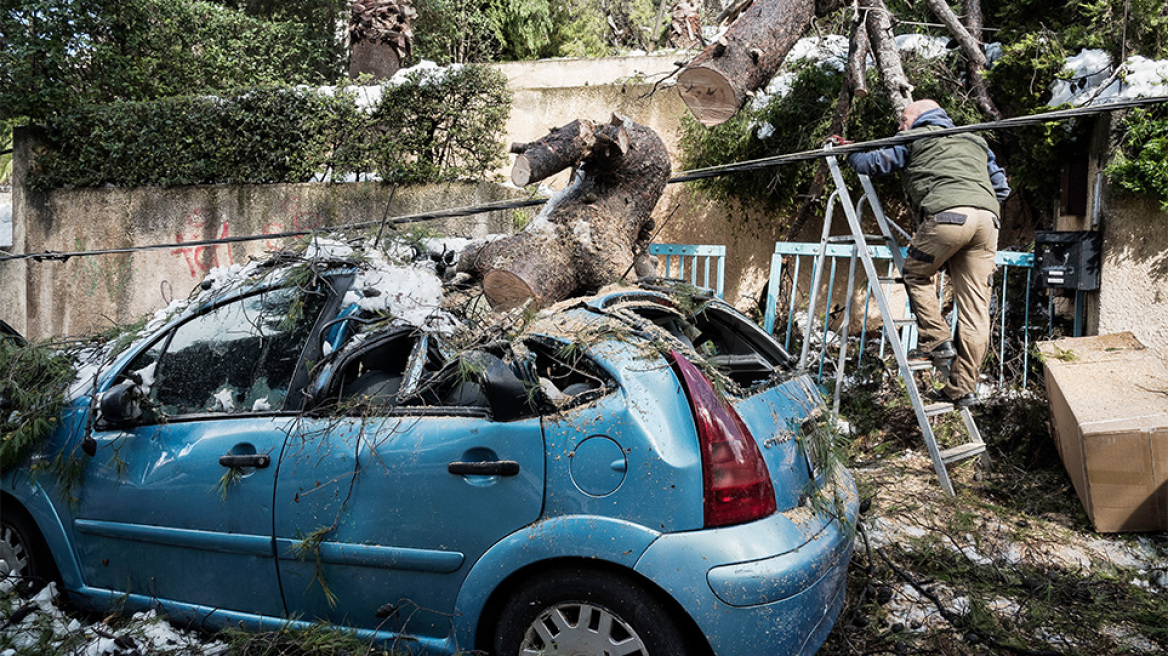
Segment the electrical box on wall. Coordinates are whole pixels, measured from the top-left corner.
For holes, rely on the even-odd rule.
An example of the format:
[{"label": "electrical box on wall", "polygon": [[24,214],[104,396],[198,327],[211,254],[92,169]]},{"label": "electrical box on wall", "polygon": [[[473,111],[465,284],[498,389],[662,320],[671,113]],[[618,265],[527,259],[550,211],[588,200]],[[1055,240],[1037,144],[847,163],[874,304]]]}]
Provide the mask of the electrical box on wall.
[{"label": "electrical box on wall", "polygon": [[1047,232],[1039,231],[1036,235],[1035,252],[1039,270],[1039,284],[1046,287],[1085,291],[1098,290],[1100,285],[1102,233],[1098,231],[1065,231]]}]

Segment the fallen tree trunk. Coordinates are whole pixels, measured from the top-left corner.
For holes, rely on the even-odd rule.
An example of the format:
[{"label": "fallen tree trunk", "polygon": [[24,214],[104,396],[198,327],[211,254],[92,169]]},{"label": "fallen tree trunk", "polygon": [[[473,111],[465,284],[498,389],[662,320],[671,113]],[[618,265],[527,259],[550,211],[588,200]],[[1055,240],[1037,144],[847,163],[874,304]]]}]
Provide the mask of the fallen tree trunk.
[{"label": "fallen tree trunk", "polygon": [[481,278],[484,294],[494,309],[511,309],[530,300],[540,308],[574,295],[591,292],[618,280],[631,269],[635,257],[646,249],[653,227],[651,213],[661,195],[672,171],[664,143],[653,130],[616,115],[605,125],[581,119],[554,130],[536,142],[512,145],[512,151],[520,154],[512,170],[512,181],[523,187],[570,167],[575,167],[575,181],[551,201],[529,226],[515,236],[467,248],[459,260],[458,269]]},{"label": "fallen tree trunk", "polygon": [[681,96],[695,118],[706,126],[724,123],[741,108],[749,94],[766,85],[776,72],[791,49],[810,27],[814,17],[838,6],[838,2],[823,0],[817,5],[816,0],[754,0],[738,17],[723,35],[685,66],[679,74],[677,86]]},{"label": "fallen tree trunk", "polygon": [[1000,120],[1003,116],[990,96],[984,74],[985,69],[988,64],[984,56],[982,41],[982,35],[983,19],[980,0],[966,0],[965,6],[966,12],[966,28],[979,53],[983,55],[980,63],[974,62],[967,52],[969,80],[969,86],[979,107],[985,116],[993,120]]}]

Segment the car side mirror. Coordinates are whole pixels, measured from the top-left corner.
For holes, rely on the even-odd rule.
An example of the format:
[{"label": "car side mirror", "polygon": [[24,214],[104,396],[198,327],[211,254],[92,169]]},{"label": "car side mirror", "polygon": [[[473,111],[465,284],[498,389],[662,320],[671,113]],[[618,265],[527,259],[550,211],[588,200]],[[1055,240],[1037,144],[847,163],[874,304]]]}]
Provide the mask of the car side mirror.
[{"label": "car side mirror", "polygon": [[123,425],[132,423],[142,418],[141,402],[143,395],[142,387],[130,380],[113,386],[103,393],[100,400],[101,419],[113,425]]},{"label": "car side mirror", "polygon": [[475,365],[481,367],[481,382],[483,391],[489,402],[493,418],[498,421],[510,421],[530,414],[532,410],[532,399],[528,387],[502,359],[490,353],[477,352],[467,356],[472,358]]}]

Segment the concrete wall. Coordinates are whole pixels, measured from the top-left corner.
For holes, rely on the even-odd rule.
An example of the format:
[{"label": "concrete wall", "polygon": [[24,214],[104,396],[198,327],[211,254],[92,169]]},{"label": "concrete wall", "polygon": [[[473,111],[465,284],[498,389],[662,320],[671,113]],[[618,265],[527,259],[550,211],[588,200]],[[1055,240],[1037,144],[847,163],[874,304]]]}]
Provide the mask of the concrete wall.
[{"label": "concrete wall", "polygon": [[[1157,351],[1161,358],[1168,364],[1168,215],[1161,210],[1157,201],[1136,197],[1118,188],[1111,188],[1104,184],[1100,189],[1098,226],[1103,232],[1101,287],[1098,293],[1088,295],[1087,334],[1106,334],[1130,330],[1141,342]],[[1090,181],[1108,163],[1110,155],[1116,151],[1120,114],[1101,115],[1093,135],[1089,173]],[[1065,229],[1092,229],[1096,217],[1088,216],[1084,222]],[[1093,183],[1088,201],[1088,207],[1095,207],[1095,187]]]},{"label": "concrete wall", "polygon": [[[29,193],[18,184],[15,195],[17,215],[14,251],[23,253],[105,250],[157,244],[179,244],[166,249],[46,261],[12,261],[0,263],[0,316],[30,338],[88,334],[132,321],[190,293],[212,267],[246,263],[251,258],[262,258],[288,242],[278,239],[209,246],[181,246],[184,242],[240,236],[269,234],[380,220],[385,214],[392,189],[373,183],[341,184],[217,185],[174,187],[71,189],[42,194]],[[521,195],[522,191],[487,182],[398,188],[388,209],[391,217],[431,210],[476,205]],[[506,211],[402,226],[404,232],[423,227],[443,234],[475,238],[512,230],[512,214]],[[22,156],[27,154],[27,135],[18,136]],[[23,180],[24,165],[17,170],[18,179]]]},{"label": "concrete wall", "polygon": [[[33,200],[26,223],[17,218],[13,248],[18,252],[89,249],[183,241],[225,235],[242,235],[381,218],[389,192],[376,185],[309,185],[131,189],[63,190]],[[176,248],[156,252],[41,263],[0,262],[0,316],[31,336],[85,333],[134,318],[188,292],[210,265],[240,262],[275,245],[261,242],[250,245]],[[576,118],[605,121],[616,111],[660,133],[671,154],[675,171],[680,168],[678,141],[686,108],[668,79],[685,53],[592,60],[571,59],[500,64],[515,99],[506,129],[508,142],[528,142]],[[1161,305],[1168,296],[1163,273],[1168,230],[1159,230],[1166,218],[1152,205],[1106,195],[1104,216],[1105,242],[1104,291],[1092,298],[1088,314],[1090,333],[1132,328],[1142,339],[1168,353]],[[782,236],[781,217],[762,216],[747,208],[713,203],[682,185],[670,185],[655,212],[658,243],[727,245],[726,299],[742,309],[755,307],[766,281],[774,244]],[[398,191],[391,214],[475,204],[521,191],[485,184]],[[510,228],[511,213],[502,213],[486,222],[461,219],[427,226],[454,234],[475,235]],[[804,231],[803,240],[817,240],[820,227],[814,220]],[[1103,128],[1096,153],[1109,153],[1109,133]],[[13,191],[14,207],[21,207],[24,193],[17,184]],[[18,177],[28,155],[18,151],[16,161]],[[563,187],[566,172],[551,179],[552,188]],[[496,174],[508,178],[514,156]],[[1060,225],[1060,229],[1081,229],[1080,225]],[[1092,178],[1103,161],[1093,162]]]}]

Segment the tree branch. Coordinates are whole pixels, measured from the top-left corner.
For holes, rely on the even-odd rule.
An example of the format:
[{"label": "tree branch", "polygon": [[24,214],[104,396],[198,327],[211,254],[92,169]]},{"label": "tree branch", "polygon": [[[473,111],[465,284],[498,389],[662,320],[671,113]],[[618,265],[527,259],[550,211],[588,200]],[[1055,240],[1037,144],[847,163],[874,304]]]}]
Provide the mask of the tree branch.
[{"label": "tree branch", "polygon": [[866,27],[872,50],[886,92],[893,106],[895,114],[899,116],[913,100],[912,93],[914,87],[909,82],[905,73],[892,31],[891,14],[883,0],[861,0],[860,5],[867,11]]},{"label": "tree branch", "polygon": [[985,55],[981,48],[981,44],[974,38],[954,13],[945,0],[925,0],[926,4],[948,29],[960,46],[967,60],[984,68],[987,62]]}]

